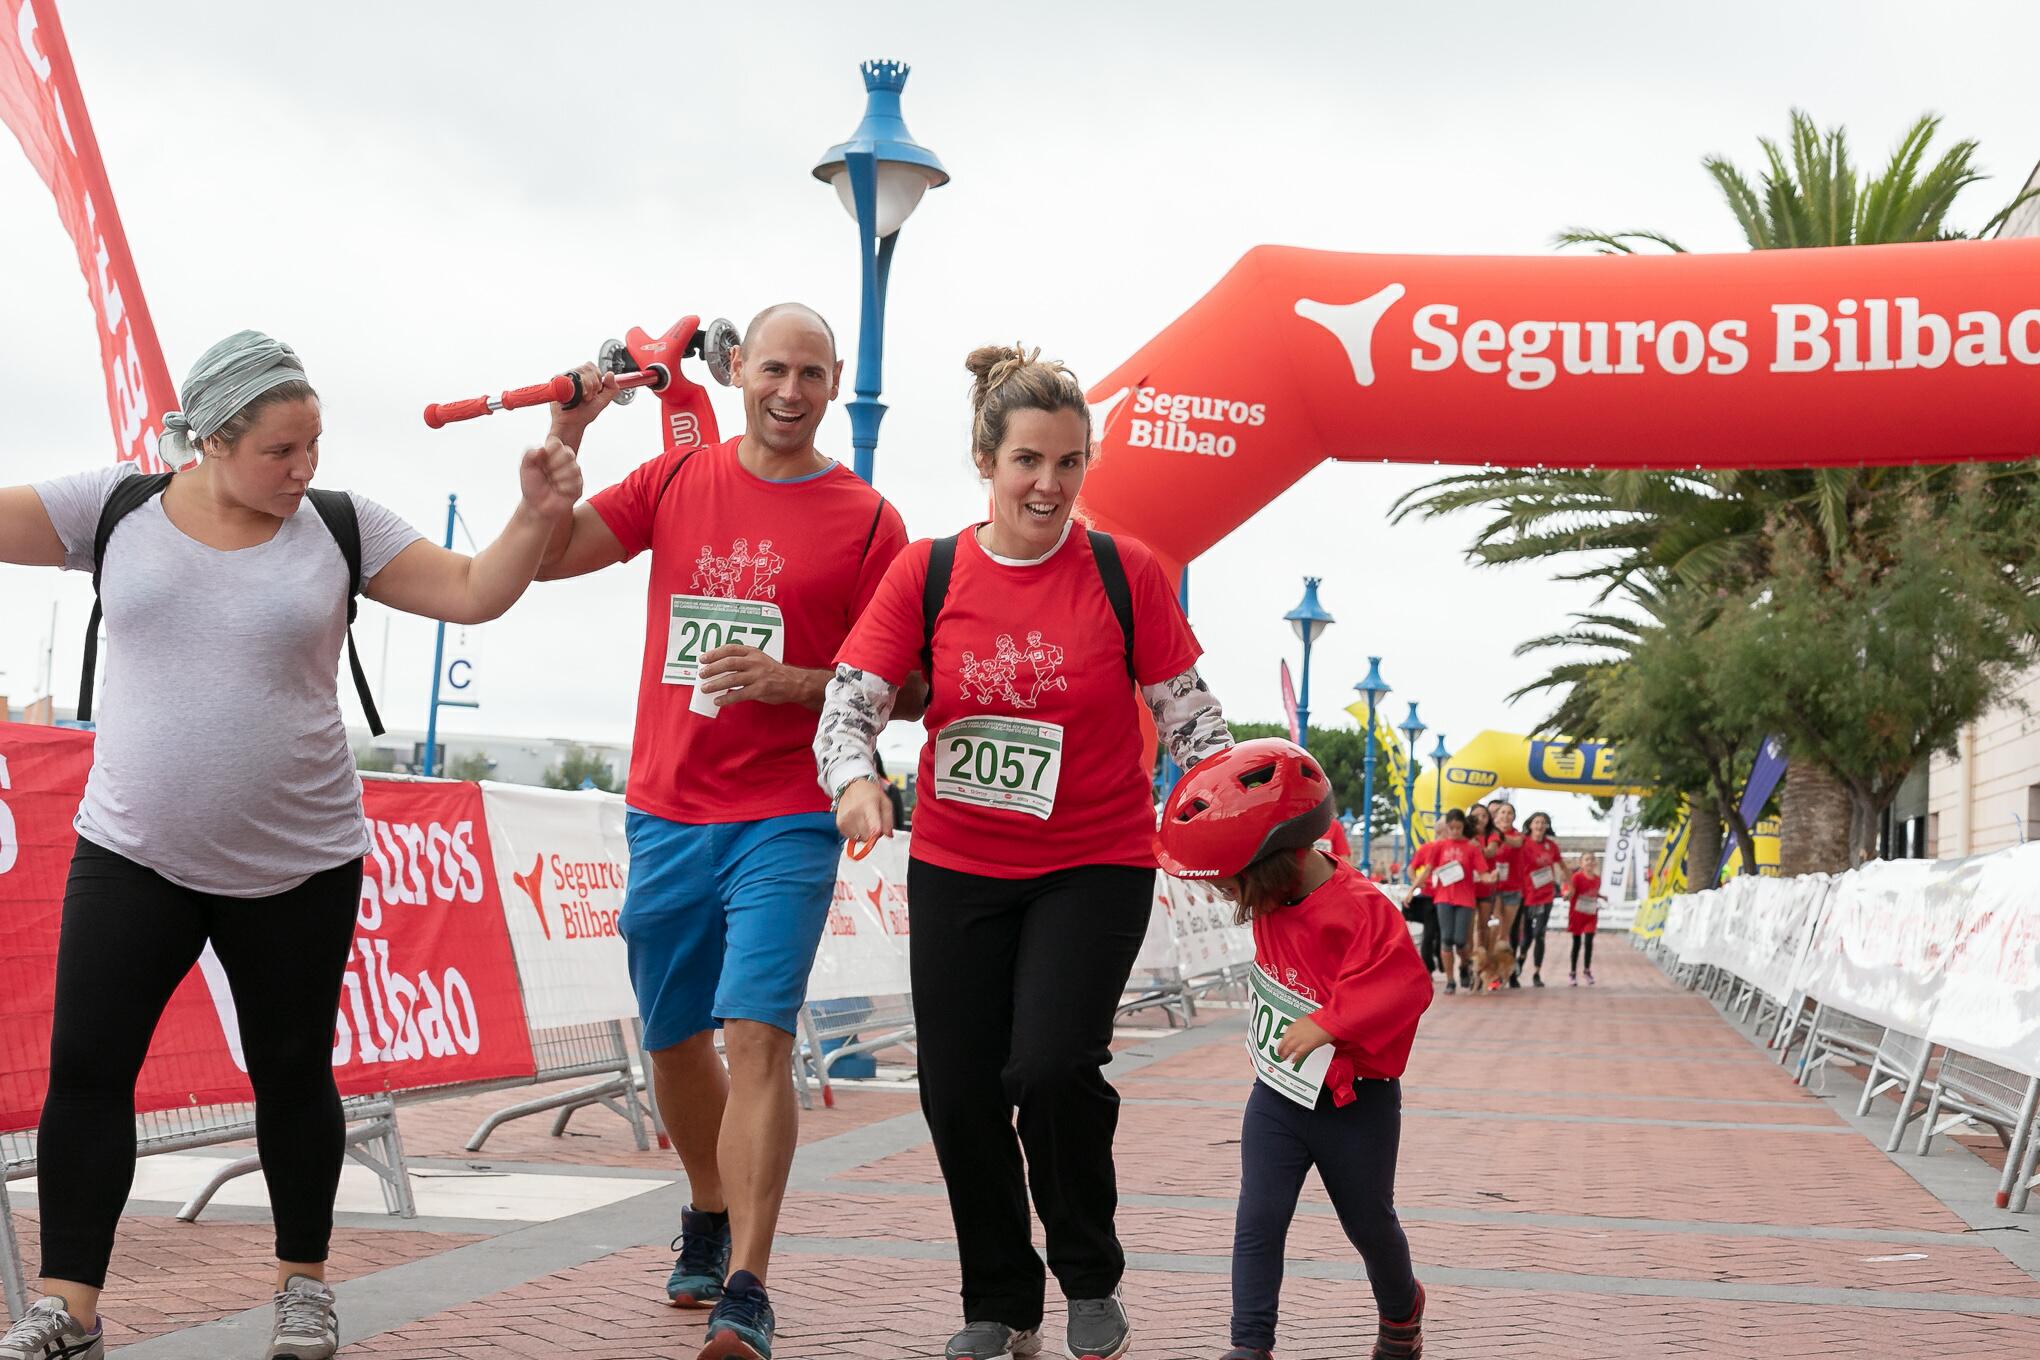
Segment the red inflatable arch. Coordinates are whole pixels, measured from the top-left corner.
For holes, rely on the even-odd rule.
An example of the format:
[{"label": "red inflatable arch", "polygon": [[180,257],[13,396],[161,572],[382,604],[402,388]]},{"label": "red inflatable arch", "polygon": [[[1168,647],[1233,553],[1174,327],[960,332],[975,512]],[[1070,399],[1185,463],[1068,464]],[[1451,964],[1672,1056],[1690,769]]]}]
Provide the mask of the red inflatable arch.
[{"label": "red inflatable arch", "polygon": [[1694,255],[1561,257],[1372,256],[1262,246],[1248,253],[1206,296],[1090,391],[1103,456],[1085,483],[1084,505],[1100,527],[1134,533],[1175,565],[1187,564],[1323,460],[1606,467],[1792,467],[2023,458],[2040,452],[2040,239]]}]

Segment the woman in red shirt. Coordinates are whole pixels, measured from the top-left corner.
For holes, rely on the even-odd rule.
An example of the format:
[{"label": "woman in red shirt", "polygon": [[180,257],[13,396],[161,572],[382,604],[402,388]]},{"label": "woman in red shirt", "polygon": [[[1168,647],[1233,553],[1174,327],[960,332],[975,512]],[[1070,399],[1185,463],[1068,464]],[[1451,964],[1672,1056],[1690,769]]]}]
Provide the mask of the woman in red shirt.
[{"label": "woman in red shirt", "polygon": [[876,739],[909,672],[925,673],[930,685],[909,866],[911,966],[922,1101],[957,1226],[965,1325],[947,1346],[950,1360],[981,1360],[1038,1349],[1046,1280],[1026,1213],[1030,1186],[1068,1309],[1069,1353],[1109,1360],[1124,1353],[1131,1337],[1118,1292],[1125,1259],[1114,1229],[1116,1094],[1103,1077],[1115,1011],[1146,930],[1154,888],[1154,809],[1141,725],[1143,699],[1174,758],[1185,768],[1232,743],[1218,704],[1195,670],[1200,650],[1165,573],[1142,543],[1080,529],[1070,518],[1092,454],[1090,413],[1074,374],[1016,349],[988,346],[971,354],[974,460],[991,487],[992,518],[945,541],[913,543],[896,558],[840,650],[815,741],[823,785],[836,800],[838,829],[855,842],[891,834],[891,810],[871,771]]},{"label": "woman in red shirt", "polygon": [[[1546,949],[1546,936],[1552,905],[1565,872],[1562,850],[1551,834],[1550,818],[1545,812],[1534,812],[1527,821],[1525,841],[1514,852],[1514,874],[1522,886],[1523,918],[1521,953],[1531,957],[1534,987],[1543,987],[1541,968]],[[1516,967],[1519,973],[1523,959],[1519,956]]]},{"label": "woman in red shirt", "polygon": [[1570,985],[1578,985],[1583,940],[1585,949],[1585,973],[1588,984],[1593,986],[1592,959],[1594,939],[1597,932],[1601,884],[1596,856],[1590,852],[1581,855],[1579,870],[1572,877],[1569,890],[1568,930],[1572,936]]},{"label": "woman in red shirt", "polygon": [[1446,980],[1445,993],[1456,992],[1455,971],[1463,983],[1467,974],[1473,915],[1478,911],[1478,880],[1490,872],[1490,865],[1480,848],[1466,837],[1467,815],[1455,808],[1447,812],[1438,825],[1438,837],[1419,848],[1411,860],[1412,894],[1423,893],[1431,898],[1439,920],[1440,958]]},{"label": "woman in red shirt", "polygon": [[1331,782],[1305,750],[1277,737],[1243,742],[1186,774],[1169,797],[1154,842],[1165,872],[1205,881],[1238,904],[1237,921],[1252,924],[1256,953],[1250,1050],[1258,1079],[1247,1101],[1241,1140],[1242,1173],[1232,1264],[1231,1360],[1272,1360],[1286,1237],[1306,1175],[1315,1166],[1343,1227],[1364,1261],[1379,1315],[1373,1357],[1420,1356],[1424,1292],[1413,1274],[1408,1244],[1392,1205],[1400,1126],[1400,1085],[1420,1018],[1432,998],[1430,978],[1393,903],[1350,865],[1333,860],[1312,845],[1332,814]]}]

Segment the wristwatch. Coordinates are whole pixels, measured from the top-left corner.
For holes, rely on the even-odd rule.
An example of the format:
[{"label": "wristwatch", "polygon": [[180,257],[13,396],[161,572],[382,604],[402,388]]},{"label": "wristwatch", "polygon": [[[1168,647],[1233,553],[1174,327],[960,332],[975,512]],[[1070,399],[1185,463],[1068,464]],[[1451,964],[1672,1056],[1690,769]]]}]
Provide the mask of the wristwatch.
[{"label": "wristwatch", "polygon": [[836,791],[832,799],[830,809],[832,813],[839,810],[842,799],[849,789],[857,783],[866,781],[881,785],[888,782],[875,773],[865,773],[853,777],[842,784]]}]

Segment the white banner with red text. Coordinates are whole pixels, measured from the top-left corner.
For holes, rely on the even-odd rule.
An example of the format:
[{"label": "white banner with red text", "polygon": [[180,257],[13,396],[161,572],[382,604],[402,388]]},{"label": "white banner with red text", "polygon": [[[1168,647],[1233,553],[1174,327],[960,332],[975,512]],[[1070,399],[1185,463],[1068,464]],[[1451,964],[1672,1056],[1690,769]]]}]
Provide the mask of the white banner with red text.
[{"label": "white banner with red text", "polygon": [[2040,1075],[2040,844],[1962,859],[1875,861],[1833,878],[1817,875],[1781,879],[1746,877],[1705,893],[1675,895],[1667,904],[1661,946],[1681,963],[1719,967],[1783,1001],[1799,995],[1870,1022],[2033,1075]]}]

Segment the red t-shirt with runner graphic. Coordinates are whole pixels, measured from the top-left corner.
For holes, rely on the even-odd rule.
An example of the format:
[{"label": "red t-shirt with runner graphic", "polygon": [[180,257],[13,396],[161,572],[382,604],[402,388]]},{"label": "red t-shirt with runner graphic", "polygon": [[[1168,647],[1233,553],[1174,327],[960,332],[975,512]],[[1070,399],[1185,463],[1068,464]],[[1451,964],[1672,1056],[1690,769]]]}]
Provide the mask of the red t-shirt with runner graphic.
[{"label": "red t-shirt with runner graphic", "polygon": [[[1556,839],[1534,840],[1527,838],[1512,852],[1516,889],[1522,892],[1525,906],[1541,906],[1551,903],[1558,892],[1563,852]],[[1534,881],[1540,871],[1548,871],[1549,879],[1541,885]]]},{"label": "red t-shirt with runner graphic", "polygon": [[[1481,848],[1472,841],[1463,838],[1451,840],[1441,838],[1428,842],[1417,850],[1410,863],[1411,874],[1429,865],[1431,871],[1419,888],[1437,904],[1472,908],[1476,903],[1475,874],[1487,872],[1491,867]],[[1457,882],[1442,884],[1437,881],[1440,872],[1449,872],[1448,865],[1457,865],[1460,872]]]},{"label": "red t-shirt with runner graphic", "polygon": [[773,626],[782,630],[784,663],[802,669],[825,669],[907,538],[899,513],[851,471],[838,463],[813,476],[779,483],[760,478],[742,467],[734,438],[716,446],[667,452],[591,498],[589,503],[622,545],[625,561],[651,548],[646,634],[627,798],[631,806],[670,820],[694,824],[745,822],[798,813],[827,812],[829,801],[816,782],[812,746],[819,715],[801,705],[746,702],[725,706],[712,718],[689,711],[697,657],[730,641],[760,646]]},{"label": "red t-shirt with runner graphic", "polygon": [[[1102,583],[1087,535],[1075,527],[1059,547],[1035,564],[1011,565],[992,559],[967,529],[958,540],[948,591],[934,629],[931,686],[913,826],[912,855],[939,867],[1001,879],[1026,878],[1086,864],[1152,866],[1155,818],[1149,773],[1142,765],[1141,699],[1127,673],[1125,640]],[[899,554],[836,659],[896,684],[922,665],[923,595],[932,543],[923,539]],[[1202,653],[1166,576],[1145,545],[1119,534],[1116,543],[1130,588],[1134,620],[1133,672],[1140,684],[1159,684],[1190,669]]]}]

